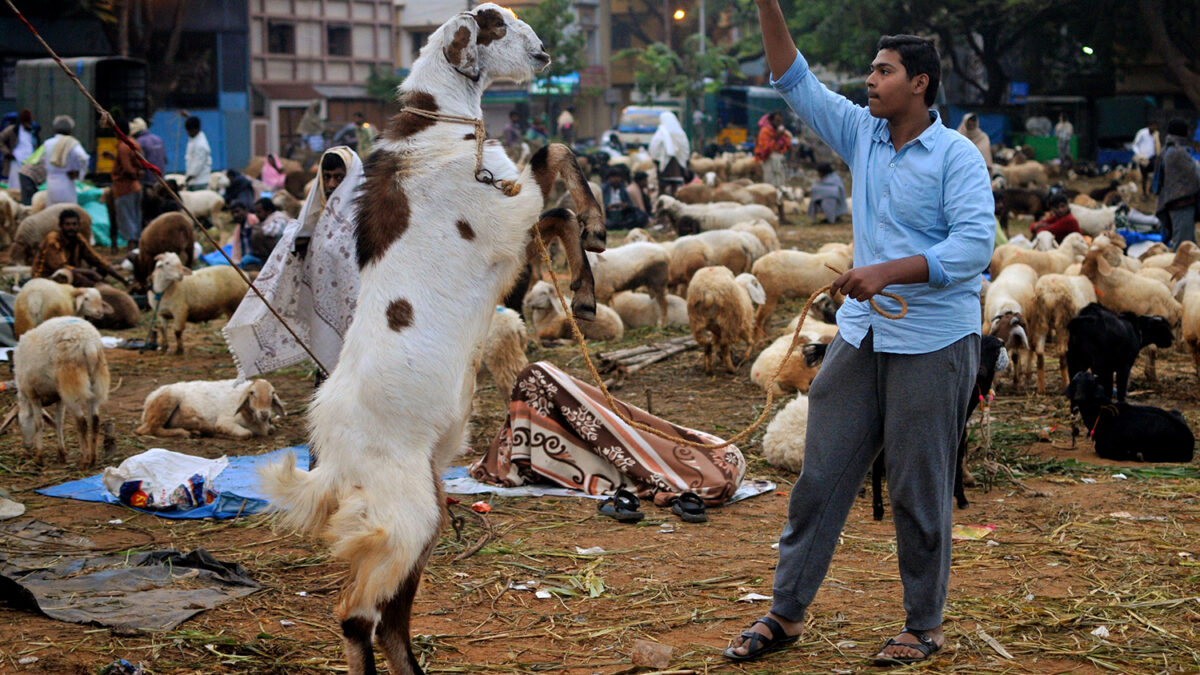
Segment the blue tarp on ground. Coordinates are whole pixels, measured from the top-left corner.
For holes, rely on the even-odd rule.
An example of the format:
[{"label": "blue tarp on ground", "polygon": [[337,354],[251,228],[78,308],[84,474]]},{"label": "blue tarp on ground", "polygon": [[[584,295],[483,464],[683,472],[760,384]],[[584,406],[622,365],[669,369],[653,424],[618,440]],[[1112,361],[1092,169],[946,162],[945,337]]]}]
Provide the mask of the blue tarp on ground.
[{"label": "blue tarp on ground", "polygon": [[[194,519],[205,518],[226,519],[241,515],[249,515],[263,511],[268,505],[267,497],[259,491],[257,470],[259,466],[281,460],[286,452],[296,453],[298,467],[306,470],[309,464],[307,446],[299,445],[260,455],[230,456],[228,465],[214,481],[214,486],[221,496],[211,504],[184,511],[170,511],[135,509],[149,514],[176,519]],[[35,491],[40,494],[48,496],[114,504],[121,504],[102,484],[101,474]]]}]

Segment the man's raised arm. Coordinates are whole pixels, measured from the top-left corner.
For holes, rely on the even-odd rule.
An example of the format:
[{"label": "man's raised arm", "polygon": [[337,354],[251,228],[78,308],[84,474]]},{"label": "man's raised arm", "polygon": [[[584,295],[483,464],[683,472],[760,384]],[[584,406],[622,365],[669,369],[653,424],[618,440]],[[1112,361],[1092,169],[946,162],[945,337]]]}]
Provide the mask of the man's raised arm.
[{"label": "man's raised arm", "polygon": [[798,50],[787,28],[786,21],[777,0],[756,0],[767,62],[773,79],[779,79],[786,73],[795,60]]}]

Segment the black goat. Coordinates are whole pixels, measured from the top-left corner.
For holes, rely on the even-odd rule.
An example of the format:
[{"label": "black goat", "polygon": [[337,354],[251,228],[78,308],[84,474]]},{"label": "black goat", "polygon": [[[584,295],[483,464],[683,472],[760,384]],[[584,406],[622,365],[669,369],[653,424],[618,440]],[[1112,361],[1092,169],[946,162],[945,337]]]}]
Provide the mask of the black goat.
[{"label": "black goat", "polygon": [[1191,462],[1194,452],[1194,435],[1179,411],[1110,401],[1107,388],[1091,373],[1081,372],[1074,376],[1066,392],[1073,412],[1078,411],[1090,431],[1097,454],[1102,458],[1118,461],[1172,462]]},{"label": "black goat", "polygon": [[1140,316],[1128,311],[1118,314],[1098,303],[1091,303],[1084,308],[1068,324],[1068,341],[1067,358],[1068,374],[1072,381],[1079,372],[1090,370],[1095,374],[1098,384],[1111,393],[1115,378],[1117,390],[1116,401],[1123,402],[1126,396],[1131,368],[1142,348],[1152,344],[1162,348],[1170,347],[1174,338],[1169,321],[1160,316]]},{"label": "black goat", "polygon": [[[990,392],[996,373],[1005,370],[1010,363],[1002,340],[993,336],[986,335],[981,338],[980,358],[975,387],[970,394],[966,416],[968,420],[982,400]],[[883,520],[882,482],[885,472],[884,450],[882,448],[872,465],[872,511],[874,520]],[[965,508],[970,504],[965,496],[964,484],[965,458],[967,447],[967,432],[965,424],[957,450],[954,486],[954,495],[959,508]],[[802,349],[808,367],[815,367],[824,357],[827,345],[819,343],[805,345]]]}]

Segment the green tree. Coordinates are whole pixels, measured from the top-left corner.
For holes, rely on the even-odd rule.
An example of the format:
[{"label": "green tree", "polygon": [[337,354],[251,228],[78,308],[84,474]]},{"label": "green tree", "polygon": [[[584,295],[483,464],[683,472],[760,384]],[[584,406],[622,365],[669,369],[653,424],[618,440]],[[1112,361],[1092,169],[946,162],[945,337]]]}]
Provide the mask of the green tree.
[{"label": "green tree", "polygon": [[[537,5],[522,10],[521,19],[531,27],[541,40],[545,50],[552,58],[551,64],[538,76],[538,81],[548,84],[551,77],[564,76],[578,71],[587,64],[585,58],[586,36],[574,26],[575,16],[572,10],[572,0],[544,0]],[[546,110],[548,115],[550,109],[552,96],[548,95],[546,99]]]},{"label": "green tree", "polygon": [[[741,77],[738,62],[722,50],[715,47],[705,36],[693,34],[684,40],[682,53],[678,53],[659,41],[644,47],[625,49],[614,55],[614,60],[632,58],[634,62],[634,75],[636,89],[647,102],[655,95],[668,95],[685,99],[690,110],[696,108],[706,87],[711,90],[720,87],[729,75]],[[700,53],[700,40],[705,40],[705,51]]]}]

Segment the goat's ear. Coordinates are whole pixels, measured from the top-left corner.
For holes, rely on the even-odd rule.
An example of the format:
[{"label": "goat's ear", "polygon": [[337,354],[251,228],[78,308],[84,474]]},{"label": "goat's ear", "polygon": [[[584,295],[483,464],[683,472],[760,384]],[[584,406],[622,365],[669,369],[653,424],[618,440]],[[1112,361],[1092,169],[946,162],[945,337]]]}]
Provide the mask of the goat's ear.
[{"label": "goat's ear", "polygon": [[474,80],[480,76],[480,70],[478,58],[478,43],[479,25],[474,16],[468,13],[463,13],[452,19],[446,29],[447,38],[442,50],[447,61],[454,69],[465,76]]},{"label": "goat's ear", "polygon": [[108,303],[102,300],[101,305],[102,312],[105,316],[114,314],[115,312],[114,308]]},{"label": "goat's ear", "polygon": [[284,404],[278,396],[278,395],[273,392],[272,395],[272,407],[278,411],[280,417],[286,416],[286,412],[284,408]]},{"label": "goat's ear", "polygon": [[253,414],[251,410],[252,387],[247,387],[240,403],[237,409],[237,413],[242,415],[249,419],[253,419]]},{"label": "goat's ear", "polygon": [[1097,263],[1097,271],[1103,276],[1107,276],[1111,274],[1113,269],[1111,265],[1103,254],[1098,256]]},{"label": "goat's ear", "polygon": [[185,277],[192,274],[192,270],[188,267],[186,266],[182,266],[182,273]]}]

